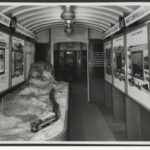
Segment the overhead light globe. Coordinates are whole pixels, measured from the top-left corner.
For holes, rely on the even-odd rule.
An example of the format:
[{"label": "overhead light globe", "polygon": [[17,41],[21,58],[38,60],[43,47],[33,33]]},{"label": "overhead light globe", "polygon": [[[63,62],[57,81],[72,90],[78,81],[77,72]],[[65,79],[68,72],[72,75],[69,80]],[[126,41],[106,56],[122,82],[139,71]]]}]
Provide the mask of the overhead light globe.
[{"label": "overhead light globe", "polygon": [[67,22],[70,22],[70,24],[75,17],[75,15],[72,7],[70,6],[66,6],[65,5],[64,10],[61,15],[61,18]]},{"label": "overhead light globe", "polygon": [[73,28],[72,27],[68,27],[66,26],[64,30],[65,33],[69,36],[71,36],[73,32]]}]

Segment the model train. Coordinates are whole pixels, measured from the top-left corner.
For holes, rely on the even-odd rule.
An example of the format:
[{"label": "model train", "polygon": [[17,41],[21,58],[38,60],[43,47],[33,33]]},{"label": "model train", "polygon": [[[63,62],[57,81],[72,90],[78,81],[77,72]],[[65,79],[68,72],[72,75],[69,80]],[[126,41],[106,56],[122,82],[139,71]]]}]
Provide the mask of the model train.
[{"label": "model train", "polygon": [[44,119],[39,119],[33,122],[32,122],[30,126],[31,126],[31,132],[36,132],[52,124],[56,121],[56,114],[54,113],[50,115],[47,117],[42,118]]}]

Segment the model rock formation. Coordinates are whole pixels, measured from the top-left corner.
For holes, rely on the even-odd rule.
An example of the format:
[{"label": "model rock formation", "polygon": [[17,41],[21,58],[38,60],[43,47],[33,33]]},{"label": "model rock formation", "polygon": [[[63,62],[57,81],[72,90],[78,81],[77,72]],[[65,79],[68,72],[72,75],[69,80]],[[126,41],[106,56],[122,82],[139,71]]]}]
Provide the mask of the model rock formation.
[{"label": "model rock formation", "polygon": [[[55,98],[50,97],[52,96],[56,96],[58,100],[62,92],[61,90],[64,89],[64,86],[54,80],[53,70],[52,66],[47,63],[43,62],[39,62],[39,63],[32,64],[29,75],[29,77],[25,84],[10,94],[4,97],[2,109],[0,113],[0,140],[28,140],[32,138],[33,137],[33,133],[31,133],[30,128],[30,123],[37,119],[39,119],[53,112],[58,113],[58,110],[55,109],[58,108],[56,109],[60,108],[55,106],[58,106],[58,104],[55,100]],[[63,99],[62,96],[61,99]],[[60,93],[58,92],[61,91]],[[56,95],[54,94],[57,93]]]}]

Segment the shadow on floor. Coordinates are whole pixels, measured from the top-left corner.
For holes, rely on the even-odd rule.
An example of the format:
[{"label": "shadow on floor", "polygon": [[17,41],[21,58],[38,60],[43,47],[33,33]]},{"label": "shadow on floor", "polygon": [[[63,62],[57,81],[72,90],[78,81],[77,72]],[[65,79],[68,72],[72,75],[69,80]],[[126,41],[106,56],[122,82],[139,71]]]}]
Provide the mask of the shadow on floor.
[{"label": "shadow on floor", "polygon": [[111,110],[105,108],[101,108],[100,106],[100,110],[102,114],[110,129],[114,136],[117,141],[128,141],[127,136],[127,132],[126,125],[125,121],[117,120],[114,119],[112,114],[113,114]]},{"label": "shadow on floor", "polygon": [[69,131],[68,137],[69,135],[69,141],[115,141],[115,139],[105,120],[102,115],[99,109],[98,105],[92,103],[88,103],[87,100],[87,87],[86,83],[76,82],[71,84],[71,90],[70,102],[69,111],[69,121],[68,125]]}]

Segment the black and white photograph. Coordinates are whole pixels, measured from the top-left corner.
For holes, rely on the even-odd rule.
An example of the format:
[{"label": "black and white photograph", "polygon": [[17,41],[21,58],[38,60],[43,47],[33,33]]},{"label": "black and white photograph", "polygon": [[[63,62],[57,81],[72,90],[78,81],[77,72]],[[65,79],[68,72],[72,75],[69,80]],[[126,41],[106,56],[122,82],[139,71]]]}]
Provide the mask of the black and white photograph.
[{"label": "black and white photograph", "polygon": [[112,41],[110,40],[104,43],[104,59],[105,73],[105,80],[112,84]]},{"label": "black and white photograph", "polygon": [[123,92],[125,92],[125,66],[126,68],[125,63],[125,56],[124,41],[124,36],[122,36],[124,35],[120,36],[116,38],[113,39],[113,62],[114,68],[113,66],[114,71],[113,69],[114,73],[114,86]]},{"label": "black and white photograph", "polygon": [[126,146],[131,145],[146,145],[150,146],[150,2],[144,2],[95,2],[31,2],[0,2],[0,145],[51,145],[79,146],[85,145],[106,146],[121,145]]}]

